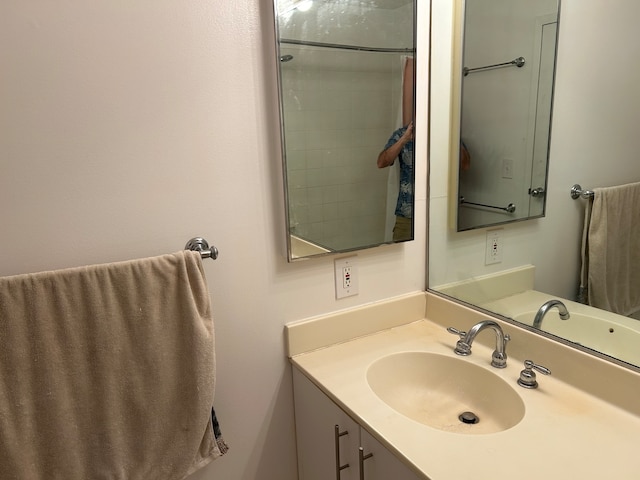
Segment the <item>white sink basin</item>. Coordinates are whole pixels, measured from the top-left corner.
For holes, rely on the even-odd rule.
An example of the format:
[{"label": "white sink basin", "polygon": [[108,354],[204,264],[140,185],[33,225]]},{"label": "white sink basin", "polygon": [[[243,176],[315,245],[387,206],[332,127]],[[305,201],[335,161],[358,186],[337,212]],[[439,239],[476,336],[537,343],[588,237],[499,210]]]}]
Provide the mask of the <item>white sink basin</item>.
[{"label": "white sink basin", "polygon": [[[521,421],[525,412],[524,403],[514,388],[497,375],[464,359],[426,352],[403,352],[384,357],[374,362],[367,370],[367,382],[376,395],[389,406],[403,415],[415,421],[434,428],[450,432],[469,434],[489,434],[509,429]],[[467,422],[474,416],[478,419],[477,423],[465,423],[458,417],[465,412],[471,412],[464,417]]]}]

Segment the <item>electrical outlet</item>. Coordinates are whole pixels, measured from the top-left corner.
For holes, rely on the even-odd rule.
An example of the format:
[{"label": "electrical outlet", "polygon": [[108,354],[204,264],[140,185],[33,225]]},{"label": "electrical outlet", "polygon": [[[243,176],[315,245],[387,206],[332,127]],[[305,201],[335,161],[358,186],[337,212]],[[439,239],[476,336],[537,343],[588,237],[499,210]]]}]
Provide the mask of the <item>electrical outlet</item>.
[{"label": "electrical outlet", "polygon": [[486,250],[485,265],[495,264],[502,262],[503,244],[501,236],[502,230],[493,230],[487,231],[486,238]]},{"label": "electrical outlet", "polygon": [[348,290],[351,286],[351,268],[352,267],[348,266],[347,267],[343,267],[342,273],[343,283],[343,288]]},{"label": "electrical outlet", "polygon": [[513,177],[513,168],[514,168],[512,159],[503,159],[502,162],[502,178],[508,179],[512,179]]},{"label": "electrical outlet", "polygon": [[350,256],[337,259],[334,260],[336,297],[338,299],[359,294],[358,293],[358,282],[356,256]]}]

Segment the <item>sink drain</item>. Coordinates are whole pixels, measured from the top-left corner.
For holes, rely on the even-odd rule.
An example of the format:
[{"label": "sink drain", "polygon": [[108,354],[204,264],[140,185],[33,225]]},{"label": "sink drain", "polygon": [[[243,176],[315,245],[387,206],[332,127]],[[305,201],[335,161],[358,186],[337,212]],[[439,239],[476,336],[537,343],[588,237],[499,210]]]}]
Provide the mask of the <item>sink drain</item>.
[{"label": "sink drain", "polygon": [[462,423],[469,424],[477,424],[480,420],[478,416],[475,413],[467,411],[462,413],[461,413],[458,418]]}]

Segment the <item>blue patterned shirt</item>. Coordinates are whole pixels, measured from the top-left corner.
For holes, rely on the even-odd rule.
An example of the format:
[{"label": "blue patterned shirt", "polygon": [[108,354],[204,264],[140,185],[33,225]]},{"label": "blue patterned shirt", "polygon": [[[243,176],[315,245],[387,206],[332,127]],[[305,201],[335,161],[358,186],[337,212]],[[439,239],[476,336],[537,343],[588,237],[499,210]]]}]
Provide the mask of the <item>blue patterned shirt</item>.
[{"label": "blue patterned shirt", "polygon": [[[412,218],[413,210],[413,194],[414,168],[414,141],[411,140],[403,146],[399,156],[400,162],[400,171],[399,192],[395,212],[396,216],[408,218]],[[385,150],[397,142],[405,132],[407,127],[401,127],[392,134],[384,148]]]}]

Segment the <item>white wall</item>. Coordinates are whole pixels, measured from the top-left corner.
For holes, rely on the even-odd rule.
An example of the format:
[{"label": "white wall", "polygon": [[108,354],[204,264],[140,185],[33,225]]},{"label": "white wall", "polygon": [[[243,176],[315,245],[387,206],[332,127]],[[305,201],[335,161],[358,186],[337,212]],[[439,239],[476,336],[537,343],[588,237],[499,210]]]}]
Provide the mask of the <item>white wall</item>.
[{"label": "white wall", "polygon": [[640,181],[637,156],[637,126],[640,122],[640,104],[637,89],[640,79],[640,66],[637,61],[637,19],[640,12],[640,4],[634,0],[620,0],[614,7],[598,0],[563,0],[559,27],[558,58],[551,144],[546,218],[503,226],[504,256],[502,264],[484,266],[486,229],[460,233],[452,232],[447,225],[448,140],[450,112],[451,28],[452,6],[449,0],[434,0],[432,86],[437,95],[432,96],[432,116],[434,120],[431,132],[430,249],[429,284],[435,286],[526,264],[536,264],[536,289],[567,298],[574,298],[578,288],[579,256],[584,200],[574,201],[569,196],[570,187],[577,182],[588,188]]},{"label": "white wall", "polygon": [[[0,154],[2,186],[0,190],[0,275],[7,275],[163,254],[181,249],[190,237],[201,235],[220,248],[219,260],[204,262],[213,301],[217,339],[217,378],[216,409],[231,452],[194,475],[193,479],[290,480],[296,479],[291,381],[284,349],[283,325],[291,321],[424,289],[425,278],[426,218],[426,121],[417,123],[417,177],[416,240],[402,245],[387,246],[359,253],[360,295],[339,301],[334,298],[333,261],[330,257],[288,265],[284,255],[284,228],[272,5],[267,1],[187,2],[164,0],[129,2],[108,0],[55,2],[4,0],[0,5]],[[426,120],[426,60],[419,68],[418,112]],[[426,59],[427,33],[423,28],[419,37],[420,60]],[[427,9],[421,8],[422,25],[428,25]]]}]

